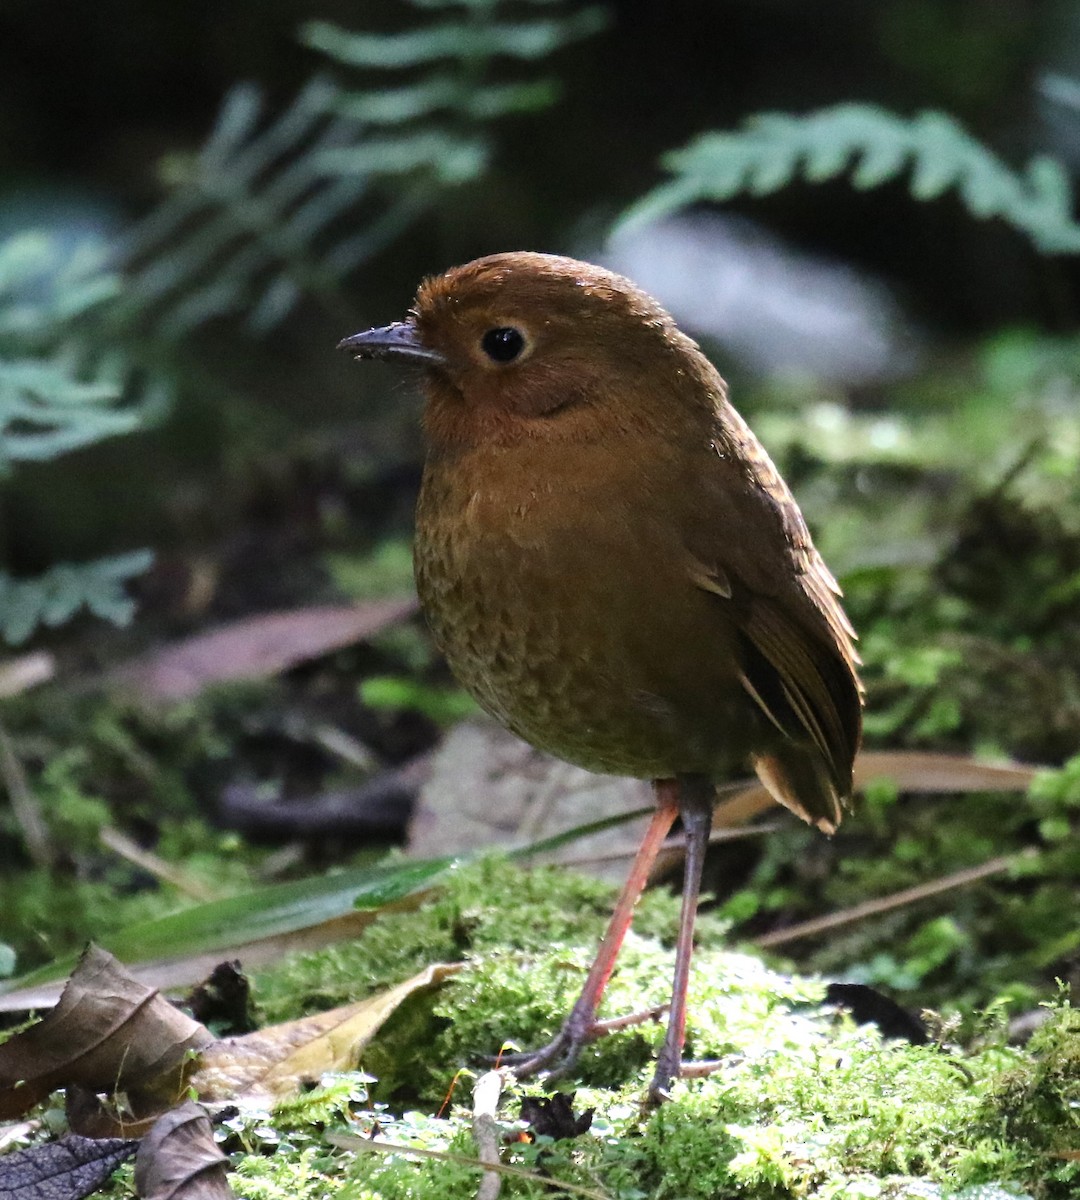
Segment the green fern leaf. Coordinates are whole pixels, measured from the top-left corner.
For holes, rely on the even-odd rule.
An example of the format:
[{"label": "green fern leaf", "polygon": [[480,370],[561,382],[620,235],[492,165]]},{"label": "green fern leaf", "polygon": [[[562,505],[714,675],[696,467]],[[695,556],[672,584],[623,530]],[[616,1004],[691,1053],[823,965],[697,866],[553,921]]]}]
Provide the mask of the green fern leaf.
[{"label": "green fern leaf", "polygon": [[727,134],[703,135],[690,144],[685,150],[673,152],[664,158],[664,165],[677,177],[663,189],[668,202],[691,203],[699,198],[699,191],[703,187],[717,199],[728,199],[743,190],[748,171],[754,159],[754,151],[750,144],[739,143],[737,136]]},{"label": "green fern leaf", "polygon": [[118,274],[104,268],[104,247],[92,239],[74,248],[64,248],[44,230],[32,230],[15,235],[0,243],[0,354],[4,339],[19,338],[21,347],[50,345],[70,323],[105,304],[120,292],[121,282]]},{"label": "green fern leaf", "polygon": [[875,188],[899,176],[903,171],[907,161],[907,148],[903,141],[883,138],[879,141],[859,148],[857,162],[852,171],[851,180],[855,187],[864,190]]},{"label": "green fern leaf", "polygon": [[320,155],[319,164],[324,171],[337,175],[370,176],[404,174],[427,168],[442,182],[456,183],[475,178],[486,166],[489,151],[486,141],[480,138],[458,137],[438,131],[423,131],[416,133],[384,138],[369,138],[362,144],[348,148],[327,150]]},{"label": "green fern leaf", "polygon": [[1026,235],[1046,253],[1080,253],[1080,225],[1072,218],[1073,196],[1064,168],[1044,156],[1033,160],[1024,172],[1015,172],[946,114],[927,112],[909,120],[870,105],[846,104],[798,117],[785,114],[761,114],[747,121],[742,131],[701,135],[683,149],[665,156],[662,163],[674,177],[641,199],[620,220],[619,227],[639,226],[701,201],[723,201],[744,193],[763,195],[789,186],[797,177],[814,184],[846,175],[860,190],[879,186],[909,171],[911,195],[924,202],[954,191],[971,214],[980,218],[997,217]]},{"label": "green fern leaf", "polygon": [[[231,90],[201,152],[165,159],[160,176],[169,190],[166,201],[123,240],[105,270],[100,246],[62,252],[45,234],[0,241],[0,473],[19,462],[49,459],[102,438],[133,431],[168,409],[177,386],[176,345],[214,318],[240,318],[257,335],[272,329],[305,296],[320,296],[338,312],[346,308],[337,292],[345,275],[409,229],[452,187],[479,175],[491,157],[490,122],[507,114],[535,110],[554,101],[558,86],[549,79],[487,80],[495,59],[533,62],[604,27],[604,10],[590,8],[550,15],[563,0],[412,0],[417,9],[446,11],[447,16],[396,36],[348,34],[322,22],[306,26],[308,41],[339,63],[414,72],[393,88],[356,92],[320,76],[309,82],[282,113],[268,114],[258,88],[246,84]],[[122,584],[149,563],[144,554],[79,566],[61,565],[32,581],[0,574],[0,638],[21,643],[40,626],[61,624],[83,609],[118,622],[132,615]],[[536,20],[522,18],[526,4],[549,10]]]},{"label": "green fern leaf", "polygon": [[441,75],[414,85],[344,96],[335,107],[336,112],[350,120],[372,125],[388,126],[399,125],[445,111],[451,111],[481,121],[521,112],[535,111],[553,104],[558,96],[558,83],[552,80],[471,88],[461,79],[448,75]]},{"label": "green fern leaf", "polygon": [[85,564],[58,564],[36,579],[16,579],[0,571],[0,637],[10,645],[21,645],[41,626],[55,627],[65,623],[83,609],[115,624],[127,624],[133,616],[134,604],[123,588],[130,580],[146,571],[154,559],[148,551],[138,551]]},{"label": "green fern leaf", "polygon": [[911,192],[919,200],[935,199],[959,181],[962,175],[972,170],[971,151],[979,155],[983,152],[952,120],[936,113],[925,113],[916,118],[912,131],[911,147],[912,163]]},{"label": "green fern leaf", "polygon": [[609,24],[606,10],[593,6],[556,19],[539,19],[527,22],[457,21],[394,34],[351,34],[328,22],[314,21],[302,27],[301,38],[307,44],[346,66],[368,69],[401,69],[448,59],[478,59],[508,57],[526,60],[539,60],[568,44],[602,31]]},{"label": "green fern leaf", "polygon": [[751,194],[759,196],[770,194],[781,189],[789,184],[799,170],[800,164],[799,155],[793,154],[766,154],[746,156],[743,161],[741,175],[743,182],[742,187]]},{"label": "green fern leaf", "polygon": [[120,291],[116,275],[102,268],[102,247],[92,242],[71,251],[44,233],[29,233],[0,243],[0,472],[19,462],[49,460],[66,452],[138,428],[146,413],[126,395],[130,366],[124,358],[104,353],[89,333],[80,333],[78,324],[103,312]]}]

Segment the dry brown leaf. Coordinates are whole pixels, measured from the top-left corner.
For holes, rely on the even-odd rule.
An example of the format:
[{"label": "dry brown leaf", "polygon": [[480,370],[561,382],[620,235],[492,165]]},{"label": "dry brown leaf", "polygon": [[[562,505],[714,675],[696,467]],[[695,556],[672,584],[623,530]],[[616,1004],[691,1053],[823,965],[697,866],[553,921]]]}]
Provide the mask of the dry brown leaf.
[{"label": "dry brown leaf", "polygon": [[146,1135],[165,1110],[178,1101],[178,1093],[174,1090],[164,1097],[152,1092],[121,1092],[114,1094],[98,1094],[76,1084],[68,1084],[64,1090],[64,1109],[69,1128],[75,1133],[91,1139],[126,1138],[138,1139]]},{"label": "dry brown leaf", "polygon": [[[646,781],[591,773],[540,752],[484,717],[459,722],[448,734],[434,755],[430,776],[421,789],[410,823],[407,851],[412,858],[426,858],[473,850],[478,846],[519,846],[577,826],[653,805],[652,789]],[[637,849],[648,821],[648,815],[598,832],[555,851],[534,857],[530,862],[558,862],[568,857],[595,856],[601,860],[591,873],[620,883],[626,872],[625,863],[611,858],[623,852],[628,860]]]},{"label": "dry brown leaf", "polygon": [[135,1183],[138,1196],[143,1200],[227,1200],[235,1195],[227,1181],[228,1160],[215,1141],[211,1123],[206,1113],[199,1105],[189,1101],[163,1115],[142,1141],[135,1161]]},{"label": "dry brown leaf", "polygon": [[[410,823],[408,854],[420,858],[473,849],[476,845],[521,845],[579,825],[652,805],[651,788],[645,781],[591,774],[538,751],[484,717],[455,725],[435,754],[429,778],[423,785]],[[967,756],[920,752],[864,751],[856,758],[855,778],[857,790],[878,779],[892,779],[902,792],[1024,791],[1041,767],[1013,764],[987,764]],[[621,858],[631,859],[641,840],[647,816],[599,832],[538,857],[537,861],[573,861],[596,875],[621,881],[627,871]],[[729,784],[715,812],[714,829],[742,826],[762,811],[777,807],[770,794],[754,779],[741,787]],[[669,866],[673,855],[665,852],[657,871]]]},{"label": "dry brown leaf", "polygon": [[[890,780],[901,793],[959,793],[985,791],[1025,791],[1035,777],[1045,767],[1013,763],[986,763],[968,756],[916,751],[863,751],[856,758],[854,770],[856,791],[861,790],[877,780]],[[756,783],[717,806],[713,825],[718,828],[741,824],[775,804],[768,792]]]},{"label": "dry brown leaf", "polygon": [[405,619],[417,610],[417,599],[407,596],[350,606],[324,606],[260,615],[239,620],[164,648],[118,670],[111,678],[150,701],[172,701],[190,698],[212,684],[271,676],[307,660],[317,658],[369,637]]},{"label": "dry brown leaf", "polygon": [[[39,1023],[0,1048],[0,1109],[6,1103],[22,1112],[57,1087],[66,1087],[68,1119],[75,1132],[94,1137],[145,1135],[165,1108],[174,1104],[182,1088],[194,1088],[205,1100],[227,1100],[242,1096],[275,1097],[291,1094],[328,1072],[353,1069],[362,1051],[389,1016],[411,995],[441,983],[460,969],[458,964],[436,964],[389,990],[343,1007],[234,1038],[215,1040],[203,1026],[187,1017],[132,977],[105,951],[91,947],[70,980],[56,1009]],[[32,1075],[34,1061],[43,1067]],[[11,1082],[21,1072],[19,1084]]]},{"label": "dry brown leaf", "polygon": [[381,1026],[404,1001],[420,991],[439,984],[460,970],[460,964],[434,964],[401,984],[360,1001],[302,1019],[277,1025],[241,1037],[222,1039],[203,1052],[198,1069],[189,1080],[202,1099],[216,1102],[241,1096],[278,1097],[296,1092],[305,1084],[317,1081],[324,1073],[354,1069],[363,1050]]},{"label": "dry brown leaf", "polygon": [[83,955],[56,1005],[42,1020],[0,1045],[0,1120],[20,1116],[56,1088],[77,1084],[93,1092],[150,1090],[158,1094],[176,1095],[190,1062],[190,1052],[207,1046],[214,1040],[208,1030],[177,1010],[155,990],[133,979],[109,953],[92,945]]}]

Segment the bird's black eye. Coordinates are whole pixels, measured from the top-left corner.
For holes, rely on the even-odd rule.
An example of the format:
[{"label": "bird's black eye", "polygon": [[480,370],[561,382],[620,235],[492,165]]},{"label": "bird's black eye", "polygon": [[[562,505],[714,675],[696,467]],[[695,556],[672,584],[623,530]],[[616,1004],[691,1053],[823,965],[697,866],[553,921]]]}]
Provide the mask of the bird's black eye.
[{"label": "bird's black eye", "polygon": [[481,347],[487,356],[498,363],[508,363],[517,358],[525,348],[525,339],[521,331],[513,327],[499,327],[486,331],[481,340]]}]

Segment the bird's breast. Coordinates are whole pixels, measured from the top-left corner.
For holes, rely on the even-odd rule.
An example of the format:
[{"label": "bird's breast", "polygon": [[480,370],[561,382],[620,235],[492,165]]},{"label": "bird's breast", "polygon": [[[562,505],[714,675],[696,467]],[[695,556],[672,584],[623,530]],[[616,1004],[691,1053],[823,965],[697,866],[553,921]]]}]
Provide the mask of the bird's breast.
[{"label": "bird's breast", "polygon": [[738,744],[738,725],[748,720],[732,682],[736,674],[733,630],[716,598],[707,596],[682,576],[680,538],[641,480],[612,480],[587,449],[567,448],[551,475],[539,474],[528,456],[502,450],[428,462],[418,504],[415,557],[418,592],[433,633],[458,678],[488,712],[532,744],[593,770],[650,777],[716,769],[725,745]]}]

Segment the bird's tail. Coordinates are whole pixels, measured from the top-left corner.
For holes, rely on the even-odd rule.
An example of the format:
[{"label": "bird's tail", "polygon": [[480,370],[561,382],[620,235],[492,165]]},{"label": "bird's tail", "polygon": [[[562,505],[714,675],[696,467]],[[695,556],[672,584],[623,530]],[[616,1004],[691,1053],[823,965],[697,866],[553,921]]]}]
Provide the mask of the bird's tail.
[{"label": "bird's tail", "polygon": [[843,793],[817,750],[792,744],[755,757],[753,764],[757,776],[775,800],[827,834],[832,834],[842,819],[844,805],[850,794],[850,786]]}]

